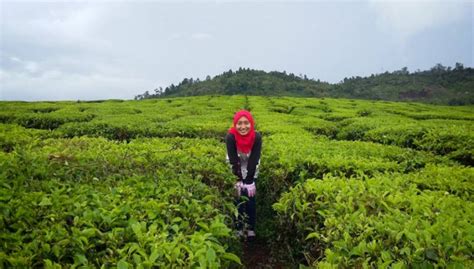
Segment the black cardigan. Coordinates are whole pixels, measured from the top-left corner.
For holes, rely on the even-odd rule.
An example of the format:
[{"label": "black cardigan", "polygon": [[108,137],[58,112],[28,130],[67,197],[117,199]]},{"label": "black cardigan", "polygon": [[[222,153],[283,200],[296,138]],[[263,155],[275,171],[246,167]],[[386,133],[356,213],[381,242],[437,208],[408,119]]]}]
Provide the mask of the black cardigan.
[{"label": "black cardigan", "polygon": [[242,178],[240,163],[240,160],[238,156],[237,151],[236,143],[234,135],[230,133],[227,134],[225,140],[226,140],[227,154],[229,158],[229,161],[232,166],[232,171],[234,175],[235,175],[246,184],[253,184],[257,165],[259,162],[261,153],[262,139],[260,132],[255,132],[255,140],[252,148],[247,167],[247,175],[245,179]]}]

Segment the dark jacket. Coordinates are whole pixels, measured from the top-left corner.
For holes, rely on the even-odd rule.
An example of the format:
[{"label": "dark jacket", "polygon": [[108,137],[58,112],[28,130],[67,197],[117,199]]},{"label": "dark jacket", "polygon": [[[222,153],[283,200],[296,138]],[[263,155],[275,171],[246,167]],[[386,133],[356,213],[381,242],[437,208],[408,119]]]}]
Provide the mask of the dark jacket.
[{"label": "dark jacket", "polygon": [[[228,133],[225,138],[227,150],[227,154],[230,165],[231,165],[233,174],[237,176],[239,180],[242,180],[244,184],[252,184],[258,173],[258,167],[260,159],[262,143],[262,138],[260,133],[256,131],[255,136],[255,140],[249,156],[242,153],[237,150],[235,138],[233,134]],[[241,164],[246,164],[246,166],[242,167]],[[242,168],[244,168],[244,173],[242,173]],[[245,168],[246,170],[246,176],[245,173]],[[245,178],[242,177],[244,174]]]}]

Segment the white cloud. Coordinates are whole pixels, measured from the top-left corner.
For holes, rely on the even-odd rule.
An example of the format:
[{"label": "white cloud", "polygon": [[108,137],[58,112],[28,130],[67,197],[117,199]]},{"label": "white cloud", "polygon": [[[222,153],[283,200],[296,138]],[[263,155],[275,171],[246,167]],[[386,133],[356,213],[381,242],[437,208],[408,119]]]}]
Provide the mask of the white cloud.
[{"label": "white cloud", "polygon": [[451,23],[462,19],[465,12],[469,12],[469,3],[457,1],[419,1],[371,1],[370,6],[374,9],[376,16],[376,22],[378,27],[383,30],[392,32],[393,35],[404,40],[428,28]]},{"label": "white cloud", "polygon": [[87,50],[107,50],[111,45],[103,39],[97,31],[97,27],[102,19],[106,14],[107,10],[102,5],[92,5],[84,3],[71,3],[70,5],[49,3],[38,3],[34,4],[28,3],[11,3],[7,2],[3,10],[9,10],[9,13],[3,13],[4,17],[1,21],[5,37],[27,41],[28,43],[51,48],[75,48],[80,46]]},{"label": "white cloud", "polygon": [[35,73],[39,71],[39,68],[37,63],[33,62],[27,62],[25,65],[25,69],[31,73]]},{"label": "white cloud", "polygon": [[110,76],[98,74],[91,75],[71,74],[67,74],[57,70],[49,70],[36,77],[31,76],[26,73],[10,72],[4,70],[0,70],[0,83],[2,86],[0,97],[3,100],[24,100],[28,101],[39,100],[80,100],[103,99],[114,98],[131,99],[135,95],[151,89],[148,87],[154,82],[149,80],[131,77]]},{"label": "white cloud", "polygon": [[183,35],[184,34],[178,33],[174,33],[166,40],[169,41],[170,41],[182,39]]},{"label": "white cloud", "polygon": [[38,63],[34,61],[25,60],[21,59],[15,56],[11,56],[4,59],[5,61],[9,60],[9,62],[13,69],[20,70],[20,72],[25,72],[25,71],[33,74],[39,72],[40,68]]},{"label": "white cloud", "polygon": [[174,41],[186,39],[187,40],[197,40],[199,41],[212,39],[213,37],[211,34],[202,32],[195,32],[195,33],[188,34],[190,33],[174,33],[170,36],[168,37],[167,41]]},{"label": "white cloud", "polygon": [[193,33],[191,36],[192,39],[199,40],[204,40],[211,39],[212,37],[212,35],[207,33],[203,33],[197,32],[199,33]]},{"label": "white cloud", "polygon": [[21,63],[22,62],[19,58],[15,57],[10,57],[10,60],[14,62]]}]

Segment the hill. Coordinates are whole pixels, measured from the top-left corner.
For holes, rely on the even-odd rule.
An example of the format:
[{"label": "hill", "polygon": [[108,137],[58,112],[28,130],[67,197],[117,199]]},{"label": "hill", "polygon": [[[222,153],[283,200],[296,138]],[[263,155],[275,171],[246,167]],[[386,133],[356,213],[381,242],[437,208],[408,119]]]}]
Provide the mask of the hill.
[{"label": "hill", "polygon": [[448,67],[438,64],[429,70],[410,73],[406,67],[396,71],[379,74],[373,74],[369,77],[356,77],[344,78],[340,83],[332,84],[309,78],[305,75],[295,75],[290,73],[274,71],[270,72],[245,68],[240,68],[236,71],[229,70],[212,78],[208,75],[204,82],[198,79],[186,78],[177,85],[172,84],[164,89],[163,88],[155,89],[153,94],[147,91],[143,94],[137,95],[134,99],[143,99],[167,97],[176,97],[206,95],[232,95],[283,96],[318,97],[325,97],[378,100],[397,101],[413,101],[437,104],[458,105],[474,104],[474,68],[465,68],[461,63],[456,63],[454,68]]}]

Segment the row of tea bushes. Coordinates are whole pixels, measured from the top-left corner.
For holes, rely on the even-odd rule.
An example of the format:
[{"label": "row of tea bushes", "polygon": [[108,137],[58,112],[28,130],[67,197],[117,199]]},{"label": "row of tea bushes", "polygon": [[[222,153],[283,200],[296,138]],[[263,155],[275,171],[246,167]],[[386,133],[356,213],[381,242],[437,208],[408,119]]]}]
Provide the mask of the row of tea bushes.
[{"label": "row of tea bushes", "polygon": [[81,138],[36,140],[29,144],[19,147],[13,152],[0,154],[0,175],[4,178],[17,178],[15,184],[21,185],[24,180],[47,180],[53,178],[65,180],[84,181],[89,182],[95,178],[99,179],[113,177],[119,179],[135,175],[143,175],[154,177],[164,173],[184,174],[201,181],[221,191],[231,189],[233,180],[230,170],[225,163],[225,150],[219,141],[212,139],[169,138],[165,139],[136,139],[129,143],[109,140],[102,138],[95,138],[79,137]]},{"label": "row of tea bushes", "polygon": [[[82,103],[65,102],[51,103],[2,103],[0,110],[0,121],[7,123],[15,123],[28,128],[43,129],[55,129],[51,136],[60,137],[90,136],[129,141],[141,137],[205,137],[222,139],[230,125],[233,113],[244,105],[250,108],[257,120],[257,128],[265,135],[284,132],[293,133],[307,130],[318,135],[323,135],[333,139],[370,141],[387,145],[393,145],[427,151],[440,155],[444,155],[465,165],[472,165],[474,137],[467,130],[472,128],[472,117],[469,113],[470,108],[437,107],[420,104],[411,104],[388,102],[371,102],[359,100],[331,99],[245,97],[239,96],[226,97],[202,96],[201,97],[122,102],[108,101],[96,103]],[[413,116],[423,112],[427,120],[421,120]],[[283,108],[289,113],[282,113]]]},{"label": "row of tea bushes", "polygon": [[0,267],[108,267],[133,268],[172,267],[195,267],[216,268],[234,266],[240,262],[235,242],[231,234],[232,216],[236,213],[232,194],[233,178],[225,162],[225,150],[217,140],[176,138],[160,139],[136,139],[128,143],[108,140],[104,138],[77,137],[70,139],[53,139],[37,140],[34,136],[25,138],[24,144],[15,146],[13,151],[0,153]]},{"label": "row of tea bushes", "polygon": [[[322,178],[326,175],[330,175],[351,178],[367,178],[376,176],[381,173],[410,173],[415,172],[432,163],[454,165],[452,161],[427,153],[394,146],[387,146],[375,143],[358,141],[339,141],[317,138],[301,129],[298,134],[282,133],[264,137],[264,142],[262,158],[262,165],[257,186],[259,193],[265,197],[257,203],[257,210],[265,216],[272,216],[271,204],[277,201],[282,193],[286,192],[290,187],[309,178]],[[262,221],[266,223],[258,233],[270,236],[274,219],[267,217],[261,217]]]},{"label": "row of tea bushes", "polygon": [[466,122],[456,122],[441,120],[432,120],[432,121],[398,127],[396,126],[380,128],[367,132],[365,139],[371,141],[389,144],[406,145],[419,150],[428,151],[438,155],[445,156],[462,164],[473,167],[474,163],[474,135],[469,132],[470,127],[470,123]]},{"label": "row of tea bushes", "polygon": [[[452,169],[448,167],[429,166],[417,174],[382,174],[369,179],[363,179],[328,176],[321,180],[308,180],[291,188],[273,207],[278,213],[280,241],[291,245],[295,261],[321,268],[330,268],[334,266],[349,268],[371,267],[384,268],[443,267],[454,268],[469,268],[473,267],[474,236],[472,220],[474,219],[474,204],[472,200],[474,171],[470,168],[460,168],[456,173],[458,184],[454,185],[445,178]],[[419,188],[419,183],[426,186],[422,192]]]},{"label": "row of tea bushes", "polygon": [[107,268],[112,266],[120,268],[191,267],[220,268],[241,262],[237,256],[229,251],[230,245],[234,244],[229,227],[230,220],[220,209],[225,202],[222,196],[217,196],[211,188],[197,181],[178,175],[168,175],[157,180],[136,176],[119,181],[111,180],[82,183],[74,181],[55,180],[31,181],[25,188],[9,189],[8,183],[2,182],[1,192],[0,219],[0,266],[4,268],[69,266],[76,267],[96,267]]},{"label": "row of tea bushes", "polygon": [[367,141],[379,143],[385,145],[393,145],[431,152],[438,155],[445,156],[462,164],[472,166],[474,150],[474,136],[468,130],[472,129],[472,108],[466,107],[457,108],[408,103],[358,101],[341,99],[277,98],[250,97],[252,106],[259,116],[260,128],[265,134],[286,133],[301,134],[301,128],[317,135],[322,135],[331,139],[355,141]]},{"label": "row of tea bushes", "polygon": [[369,141],[379,143],[385,145],[393,145],[431,152],[438,155],[445,156],[462,164],[472,166],[474,150],[473,146],[474,142],[474,137],[471,132],[468,132],[472,125],[471,121],[449,120],[434,120],[418,121],[401,117],[385,116],[380,117],[366,118],[352,118],[344,120],[338,123],[332,123],[324,122],[317,124],[305,124],[304,128],[318,135],[323,135],[333,139],[341,140],[360,141]]},{"label": "row of tea bushes", "polygon": [[16,124],[0,124],[0,150],[4,152],[9,152],[13,151],[16,147],[30,143],[35,140],[40,140],[51,136],[52,134],[50,131],[34,129],[25,128]]},{"label": "row of tea bushes", "polygon": [[302,130],[297,136],[288,134],[277,134],[266,137],[265,141],[266,149],[261,160],[267,164],[266,169],[272,174],[267,176],[273,180],[280,178],[284,181],[295,181],[312,177],[321,178],[324,174],[340,175],[345,177],[358,176],[372,176],[381,172],[393,172],[408,173],[422,168],[428,163],[440,163],[453,164],[453,161],[427,153],[395,146],[388,146],[370,142],[358,141],[338,141],[321,138],[315,138]]},{"label": "row of tea bushes", "polygon": [[72,137],[85,135],[120,140],[129,140],[139,137],[172,137],[176,136],[189,137],[207,137],[220,138],[224,135],[232,120],[232,115],[244,101],[244,97],[217,98],[205,96],[192,98],[149,100],[139,102],[135,101],[123,102],[110,101],[96,102],[70,102],[42,103],[6,102],[0,103],[0,123],[13,123],[27,128],[55,130],[54,137]]},{"label": "row of tea bushes", "polygon": [[31,113],[19,114],[19,115],[11,113],[5,114],[4,112],[0,117],[3,123],[13,123],[17,124],[26,128],[32,128],[39,129],[52,130],[57,128],[61,125],[68,122],[88,122],[94,118],[94,114],[86,114],[74,112],[72,113],[66,113],[44,114]]},{"label": "row of tea bushes", "polygon": [[130,141],[137,138],[168,137],[208,138],[213,138],[222,139],[224,136],[228,127],[226,126],[217,126],[211,123],[207,124],[198,122],[198,124],[187,120],[188,124],[180,124],[175,122],[161,123],[155,123],[145,124],[147,121],[138,120],[134,123],[122,122],[117,123],[102,121],[98,121],[83,123],[71,123],[65,124],[59,128],[56,134],[59,137],[73,137],[80,136],[103,137],[111,140]]}]

